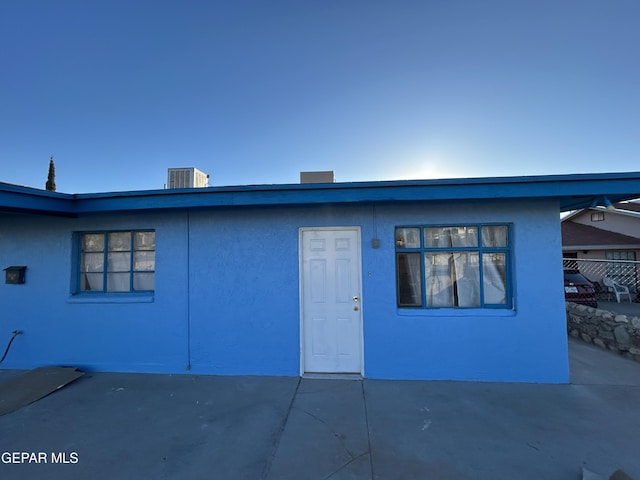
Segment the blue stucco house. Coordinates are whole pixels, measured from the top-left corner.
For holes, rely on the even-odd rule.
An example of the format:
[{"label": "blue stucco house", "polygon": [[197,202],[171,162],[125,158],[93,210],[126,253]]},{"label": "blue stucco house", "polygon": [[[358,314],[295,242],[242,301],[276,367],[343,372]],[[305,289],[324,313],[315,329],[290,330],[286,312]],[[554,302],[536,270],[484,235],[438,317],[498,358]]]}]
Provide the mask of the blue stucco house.
[{"label": "blue stucco house", "polygon": [[70,195],[0,183],[0,267],[25,266],[24,283],[0,282],[0,339],[5,345],[14,330],[21,330],[1,368],[28,369],[45,365],[69,365],[97,371],[296,376],[307,373],[352,373],[379,379],[440,379],[561,383],[569,381],[559,212],[640,197],[640,172],[551,176],[220,187]]}]

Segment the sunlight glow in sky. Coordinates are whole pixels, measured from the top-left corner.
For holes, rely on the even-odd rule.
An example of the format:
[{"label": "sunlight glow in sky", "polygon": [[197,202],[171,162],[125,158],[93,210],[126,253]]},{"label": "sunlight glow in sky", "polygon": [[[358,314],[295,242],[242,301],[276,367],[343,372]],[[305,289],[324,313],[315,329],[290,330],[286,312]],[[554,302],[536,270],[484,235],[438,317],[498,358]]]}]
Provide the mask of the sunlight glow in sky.
[{"label": "sunlight glow in sky", "polygon": [[164,187],[168,167],[195,167],[211,175],[210,185],[298,183],[300,171],[334,170],[338,181],[348,181],[639,171],[640,135],[640,3],[636,0],[400,0],[302,0],[174,1],[152,0],[23,0],[0,2],[0,181],[44,188],[50,155],[55,157],[57,191],[72,193],[152,189]]}]

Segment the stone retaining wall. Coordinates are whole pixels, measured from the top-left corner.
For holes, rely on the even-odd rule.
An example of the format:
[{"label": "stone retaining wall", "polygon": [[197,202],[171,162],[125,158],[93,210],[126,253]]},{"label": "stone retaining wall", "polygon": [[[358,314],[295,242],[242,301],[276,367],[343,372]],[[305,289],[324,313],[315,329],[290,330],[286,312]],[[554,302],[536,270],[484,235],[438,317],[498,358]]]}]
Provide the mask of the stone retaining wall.
[{"label": "stone retaining wall", "polygon": [[579,338],[588,343],[592,343],[602,348],[607,349],[640,362],[640,318],[617,314],[607,311],[569,302],[566,303],[568,333],[573,337]]}]

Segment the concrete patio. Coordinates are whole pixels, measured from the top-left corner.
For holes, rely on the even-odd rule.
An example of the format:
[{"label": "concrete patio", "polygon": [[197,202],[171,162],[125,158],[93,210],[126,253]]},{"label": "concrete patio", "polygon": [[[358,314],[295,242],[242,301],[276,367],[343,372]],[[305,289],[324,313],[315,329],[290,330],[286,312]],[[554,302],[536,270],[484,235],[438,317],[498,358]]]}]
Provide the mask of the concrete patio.
[{"label": "concrete patio", "polygon": [[[620,467],[635,478],[640,478],[637,446],[640,442],[640,364],[572,339],[570,346],[572,384],[560,385],[364,380],[333,380],[280,377],[231,377],[182,375],[88,374],[45,398],[15,412],[0,417],[0,479],[288,479],[329,480],[364,479],[463,479],[578,480],[583,467],[607,476]],[[11,452],[42,453],[47,463],[6,463],[15,459]],[[14,371],[0,371],[0,382],[19,374]]]}]

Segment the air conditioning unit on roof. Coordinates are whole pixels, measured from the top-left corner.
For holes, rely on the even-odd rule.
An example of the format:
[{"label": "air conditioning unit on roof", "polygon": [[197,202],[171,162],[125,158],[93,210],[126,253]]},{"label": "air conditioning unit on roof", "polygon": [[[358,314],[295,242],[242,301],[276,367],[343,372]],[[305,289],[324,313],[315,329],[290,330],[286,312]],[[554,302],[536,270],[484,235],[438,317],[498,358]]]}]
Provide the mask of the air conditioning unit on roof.
[{"label": "air conditioning unit on roof", "polygon": [[186,168],[168,168],[168,175],[167,188],[171,189],[186,188],[200,188],[208,186],[209,175],[193,167]]}]

